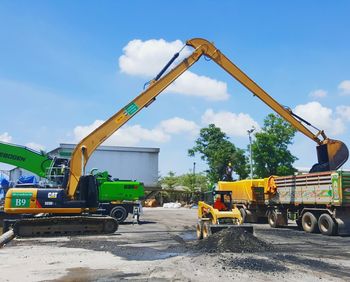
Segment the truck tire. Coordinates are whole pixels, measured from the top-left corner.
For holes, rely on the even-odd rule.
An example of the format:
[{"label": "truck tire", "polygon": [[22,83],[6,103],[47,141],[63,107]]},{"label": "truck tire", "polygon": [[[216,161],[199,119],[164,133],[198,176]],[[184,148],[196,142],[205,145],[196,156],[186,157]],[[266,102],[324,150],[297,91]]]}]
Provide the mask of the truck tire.
[{"label": "truck tire", "polygon": [[196,226],[196,231],[197,239],[199,240],[203,239],[203,222],[201,221],[199,221]]},{"label": "truck tire", "polygon": [[316,217],[313,213],[309,212],[306,212],[302,217],[302,226],[304,231],[308,233],[315,233],[319,232],[318,225],[318,221]]},{"label": "truck tire", "polygon": [[247,214],[245,209],[243,207],[239,209],[239,210],[241,214],[242,219],[242,223],[245,223]]},{"label": "truck tire", "polygon": [[326,235],[331,236],[336,234],[337,227],[336,224],[330,215],[326,213],[324,213],[319,217],[318,221],[318,225],[320,232],[324,235]]},{"label": "truck tire", "polygon": [[270,210],[268,213],[268,222],[270,226],[270,227],[275,228],[279,227],[278,226],[277,221],[278,219],[277,214],[275,210]]},{"label": "truck tire", "polygon": [[203,239],[205,239],[209,237],[210,235],[211,237],[212,231],[211,233],[210,223],[208,222],[204,222],[203,227]]},{"label": "truck tire", "polygon": [[120,223],[124,222],[128,215],[128,213],[124,207],[122,206],[117,206],[113,208],[110,213],[110,216],[114,218]]}]

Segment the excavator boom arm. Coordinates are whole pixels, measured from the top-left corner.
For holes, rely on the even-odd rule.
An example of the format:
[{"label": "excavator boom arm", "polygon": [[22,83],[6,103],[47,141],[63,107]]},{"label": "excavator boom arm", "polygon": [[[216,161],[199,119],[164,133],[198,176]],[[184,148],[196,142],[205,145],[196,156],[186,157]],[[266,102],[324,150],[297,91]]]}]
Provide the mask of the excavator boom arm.
[{"label": "excavator boom arm", "polygon": [[36,174],[41,177],[47,177],[48,168],[52,167],[54,161],[51,157],[47,155],[33,150],[27,147],[10,143],[0,142],[0,162],[5,163],[19,167],[27,170],[31,172]]},{"label": "excavator boom arm", "polygon": [[82,140],[75,148],[72,154],[68,187],[68,196],[72,198],[74,197],[79,179],[88,160],[91,155],[95,150],[101,144],[116,131],[142,109],[150,105],[161,92],[165,89],[178,77],[189,68],[201,57],[202,53],[201,49],[197,49],[173,69],[157,81],[151,82],[150,86],[125,107],[120,110],[91,133]]},{"label": "excavator boom arm", "polygon": [[349,154],[346,145],[340,141],[327,139],[321,141],[317,136],[322,135],[325,139],[325,134],[319,131],[316,135],[307,128],[298,120],[294,117],[290,111],[286,109],[269,95],[259,86],[224,55],[211,43],[204,39],[194,38],[186,42],[186,45],[194,48],[193,52],[179,64],[158,80],[153,80],[150,84],[150,86],[125,107],[123,108],[86,137],[78,144],[73,152],[71,161],[68,188],[68,196],[73,198],[75,194],[80,176],[84,174],[84,168],[89,158],[96,148],[100,145],[117,130],[129,120],[138,112],[152,103],[159,94],[165,89],[183,73],[187,70],[204,55],[210,58],[272,109],[289,122],[298,130],[317,143],[323,149],[318,151],[318,158],[328,165],[324,169],[332,169],[340,167],[347,159]]},{"label": "excavator boom arm", "polygon": [[257,84],[247,75],[241,70],[223,54],[212,44],[203,39],[198,38],[187,41],[187,45],[192,47],[197,48],[197,46],[202,46],[205,48],[204,52],[206,56],[210,58],[214,61],[222,68],[244,86],[249,90],[262,101],[286,120],[291,123],[293,127],[297,129],[305,135],[319,144],[323,142],[299,121],[292,116],[290,112],[286,109],[269,95]]}]

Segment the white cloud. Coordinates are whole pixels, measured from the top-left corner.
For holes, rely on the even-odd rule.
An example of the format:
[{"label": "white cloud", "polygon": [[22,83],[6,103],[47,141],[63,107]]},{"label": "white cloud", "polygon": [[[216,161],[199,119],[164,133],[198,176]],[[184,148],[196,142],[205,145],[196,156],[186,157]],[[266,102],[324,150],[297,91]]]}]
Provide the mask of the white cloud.
[{"label": "white cloud", "polygon": [[313,91],[309,94],[310,97],[318,99],[316,98],[322,98],[326,97],[328,93],[327,92],[327,91],[322,89],[318,89]]},{"label": "white cloud", "polygon": [[25,144],[25,146],[34,150],[39,151],[45,151],[45,146],[43,146],[43,145],[32,142]]},{"label": "white cloud", "polygon": [[[152,129],[146,129],[139,125],[125,126],[121,128],[104,142],[103,145],[134,146],[138,144],[142,141],[149,141],[157,143],[162,143],[170,141],[171,137],[171,134],[189,133],[192,136],[198,132],[198,126],[192,121],[190,121],[176,117],[174,118],[162,121],[159,125]],[[100,126],[104,122],[101,120],[95,120],[92,124],[85,126],[76,126],[73,131],[74,137],[74,142],[78,142],[85,137],[95,129]]]},{"label": "white cloud", "polygon": [[121,128],[106,141],[103,145],[116,145],[133,146],[143,141],[150,141],[158,143],[162,143],[167,142],[171,139],[171,136],[167,134],[158,128],[152,129],[146,129],[138,125],[132,125],[134,126],[129,126]]},{"label": "white cloud", "polygon": [[350,121],[350,106],[346,106],[342,105],[343,106],[338,106],[336,109],[336,113],[342,118],[345,120]]},{"label": "white cloud", "polygon": [[340,95],[346,96],[350,95],[350,80],[346,80],[342,81],[338,86],[339,91],[340,89]]},{"label": "white cloud", "polygon": [[159,127],[167,133],[172,134],[189,133],[193,135],[197,134],[199,130],[198,126],[195,122],[183,119],[178,117],[174,117],[174,118],[162,121]]},{"label": "white cloud", "polygon": [[216,101],[221,101],[226,100],[230,97],[227,91],[227,83],[213,79],[206,76],[200,76],[189,71],[184,73],[174,82],[168,87],[167,92],[172,92],[185,95],[192,96],[203,97],[207,100]]},{"label": "white cloud", "polygon": [[[180,50],[184,44],[179,40],[168,42],[162,39],[158,40],[152,39],[153,40],[142,41],[137,39],[131,41],[123,48],[124,54],[119,59],[119,66],[122,72],[127,74],[152,78],[161,70],[174,54]],[[217,101],[227,100],[229,97],[227,90],[227,84],[224,82],[216,80],[206,76],[200,76],[189,71],[186,71],[174,82],[165,91],[191,96],[204,97],[206,100]],[[190,54],[191,50],[186,47],[181,53],[175,64]]]},{"label": "white cloud", "polygon": [[323,106],[318,102],[311,102],[304,105],[299,105],[295,107],[294,112],[298,115],[312,124],[318,128],[325,130],[326,134],[335,135],[342,134],[345,130],[345,124],[341,118],[337,117],[333,113],[332,109]]},{"label": "white cloud", "polygon": [[105,121],[101,120],[95,120],[92,124],[85,126],[81,126],[79,125],[75,127],[73,131],[75,142],[78,142],[84,138],[103,123]]},{"label": "white cloud", "polygon": [[247,136],[247,130],[254,126],[258,131],[260,128],[259,124],[255,121],[247,114],[241,113],[237,114],[230,112],[220,112],[216,113],[211,109],[207,109],[202,118],[202,122],[207,125],[210,124],[214,124],[218,127],[220,127],[222,131],[229,135],[234,136],[241,136],[239,137]]},{"label": "white cloud", "polygon": [[[119,59],[119,66],[122,72],[128,74],[132,75],[148,77],[152,77],[156,75],[172,57],[172,56],[182,48],[184,44],[179,40],[168,42],[163,39],[158,40],[154,39],[144,41],[136,39],[129,42],[123,49],[124,54]],[[177,61],[186,56],[190,53],[190,49],[186,48],[181,52],[181,57],[177,59]]]},{"label": "white cloud", "polygon": [[12,140],[12,136],[9,135],[8,132],[4,132],[6,133],[0,134],[0,141],[10,143]]},{"label": "white cloud", "polygon": [[[139,125],[135,125],[133,126],[126,126],[120,129],[106,140],[103,144],[104,145],[133,146],[137,144],[142,140],[154,141],[159,142],[165,142],[169,140],[170,136],[158,129],[149,130],[143,128]],[[75,142],[79,142],[90,133],[102,124],[105,121],[99,120],[95,120],[92,124],[85,126],[78,126],[74,128],[74,136]]]}]

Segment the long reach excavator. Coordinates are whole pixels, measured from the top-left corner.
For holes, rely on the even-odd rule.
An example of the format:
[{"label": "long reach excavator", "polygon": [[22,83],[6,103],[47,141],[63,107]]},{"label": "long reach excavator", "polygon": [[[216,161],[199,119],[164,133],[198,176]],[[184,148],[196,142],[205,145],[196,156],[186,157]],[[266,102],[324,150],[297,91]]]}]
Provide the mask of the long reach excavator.
[{"label": "long reach excavator", "polygon": [[17,235],[28,236],[45,234],[104,233],[113,233],[117,228],[117,224],[113,218],[93,215],[98,206],[98,200],[96,182],[93,175],[85,175],[85,167],[89,158],[96,148],[100,145],[138,112],[152,103],[160,93],[203,56],[208,58],[215,62],[256,96],[303,134],[317,143],[317,152],[318,162],[312,167],[311,172],[317,172],[335,170],[342,166],[347,161],[349,153],[347,147],[343,142],[328,138],[324,132],[314,127],[312,128],[318,132],[314,133],[305,126],[313,126],[276,101],[233,63],[218,49],[211,43],[204,39],[196,38],[186,41],[186,46],[194,48],[192,53],[167,72],[169,68],[179,56],[177,52],[141,94],[111,117],[99,127],[78,143],[73,152],[66,184],[64,188],[49,189],[32,188],[28,189],[12,188],[7,192],[4,209],[6,213],[17,214],[43,214],[47,216],[35,216],[17,221],[12,227]]}]

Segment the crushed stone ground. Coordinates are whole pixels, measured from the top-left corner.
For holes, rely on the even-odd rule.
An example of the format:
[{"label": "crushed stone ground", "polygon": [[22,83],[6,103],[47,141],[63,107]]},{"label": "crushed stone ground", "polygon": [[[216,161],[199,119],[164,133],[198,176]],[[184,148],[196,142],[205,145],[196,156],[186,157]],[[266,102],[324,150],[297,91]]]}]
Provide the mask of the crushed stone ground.
[{"label": "crushed stone ground", "polygon": [[242,253],[265,252],[271,252],[276,250],[276,248],[270,244],[264,241],[259,239],[252,234],[242,229],[236,228],[228,228],[212,235],[205,239],[199,241],[195,243],[193,248],[198,251],[210,253],[220,253],[225,252]]}]

